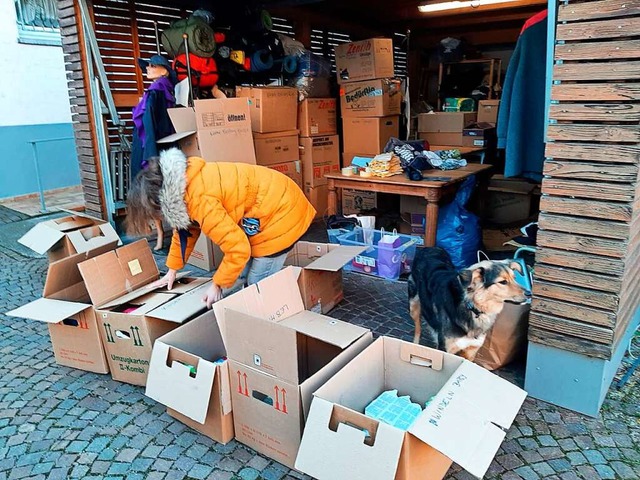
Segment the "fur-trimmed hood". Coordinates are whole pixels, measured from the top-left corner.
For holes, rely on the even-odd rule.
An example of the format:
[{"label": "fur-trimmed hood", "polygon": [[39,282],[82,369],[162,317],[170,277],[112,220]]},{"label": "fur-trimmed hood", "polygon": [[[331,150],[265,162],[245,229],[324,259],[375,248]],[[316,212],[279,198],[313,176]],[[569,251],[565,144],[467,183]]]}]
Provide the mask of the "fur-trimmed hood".
[{"label": "fur-trimmed hood", "polygon": [[159,163],[163,178],[163,183],[160,192],[159,199],[163,216],[165,220],[172,228],[179,229],[187,229],[192,223],[189,217],[187,207],[185,201],[185,196],[187,180],[186,174],[187,164],[187,159],[183,152],[176,148],[171,148],[160,153],[159,158]]}]

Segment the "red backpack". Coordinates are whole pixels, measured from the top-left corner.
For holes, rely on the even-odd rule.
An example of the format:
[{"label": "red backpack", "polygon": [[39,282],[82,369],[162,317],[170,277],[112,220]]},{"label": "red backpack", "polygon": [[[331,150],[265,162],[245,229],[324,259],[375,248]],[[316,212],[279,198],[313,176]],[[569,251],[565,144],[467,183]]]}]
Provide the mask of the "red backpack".
[{"label": "red backpack", "polygon": [[[189,58],[192,77],[192,83],[194,87],[207,88],[213,87],[217,82],[219,77],[217,69],[217,65],[213,57],[206,58],[200,57],[190,53]],[[176,56],[173,62],[173,69],[176,71],[179,82],[187,77],[187,63],[185,54],[181,54]]]}]

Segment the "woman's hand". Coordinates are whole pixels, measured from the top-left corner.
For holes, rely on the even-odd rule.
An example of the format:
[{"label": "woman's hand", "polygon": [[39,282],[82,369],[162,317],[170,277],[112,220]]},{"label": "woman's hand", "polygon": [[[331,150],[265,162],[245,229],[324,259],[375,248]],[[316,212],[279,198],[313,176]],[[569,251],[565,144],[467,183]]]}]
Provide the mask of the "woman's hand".
[{"label": "woman's hand", "polygon": [[211,286],[207,291],[202,300],[206,303],[208,309],[211,309],[213,304],[214,303],[222,299],[222,290],[219,286],[212,282]]},{"label": "woman's hand", "polygon": [[177,270],[169,269],[167,273],[160,279],[148,285],[147,288],[150,289],[158,288],[166,286],[167,290],[171,290],[176,279]]}]

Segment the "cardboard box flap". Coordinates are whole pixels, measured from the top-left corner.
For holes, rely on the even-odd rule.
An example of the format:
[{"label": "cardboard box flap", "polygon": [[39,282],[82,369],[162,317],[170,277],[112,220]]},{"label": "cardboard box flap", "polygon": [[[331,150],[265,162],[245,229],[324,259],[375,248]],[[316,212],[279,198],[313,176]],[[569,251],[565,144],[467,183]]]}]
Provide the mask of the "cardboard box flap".
[{"label": "cardboard box flap", "polygon": [[6,313],[6,315],[40,321],[48,323],[58,323],[83,311],[90,307],[90,305],[80,303],[41,298]]},{"label": "cardboard box flap", "polygon": [[157,140],[156,143],[161,143],[161,144],[178,142],[180,140],[196,133],[198,133],[194,130],[192,131],[190,130],[182,132],[176,133],[175,133]]},{"label": "cardboard box flap", "polygon": [[254,139],[263,139],[278,138],[292,136],[299,136],[299,130],[290,130],[286,131],[273,132],[267,133],[253,132]]},{"label": "cardboard box flap", "polygon": [[[177,291],[169,290],[165,287],[150,288],[148,285],[143,285],[142,287],[118,297],[111,301],[100,305],[100,308],[107,309],[130,302],[140,297],[153,292],[162,293],[169,293],[173,294],[184,293],[184,289],[178,287]],[[185,271],[176,273],[176,281],[186,276],[191,272]],[[196,286],[194,286],[185,291],[190,290]]]},{"label": "cardboard box flap", "polygon": [[[408,431],[421,440],[441,452],[473,475],[480,478],[484,475],[502,442],[509,428],[526,397],[526,392],[505,380],[470,362],[464,361],[432,400]],[[464,430],[465,435],[456,435],[456,433]]]},{"label": "cardboard box flap", "polygon": [[197,129],[196,115],[194,108],[184,107],[180,107],[178,108],[171,108],[166,110],[168,114],[176,132],[179,133],[184,133],[191,134],[196,133]]},{"label": "cardboard box flap", "polygon": [[313,312],[306,310],[280,321],[280,325],[284,325],[310,337],[317,339],[338,347],[344,349],[368,332],[368,329],[355,325]]},{"label": "cardboard box flap", "polygon": [[335,248],[325,255],[309,264],[304,268],[316,270],[333,271],[338,271],[355,257],[367,249],[366,245],[362,247],[358,246],[339,246],[341,247]]},{"label": "cardboard box flap", "polygon": [[18,242],[35,252],[42,255],[44,254],[63,238],[65,234],[63,231],[52,228],[43,222],[36,225],[18,240]]},{"label": "cardboard box flap", "polygon": [[146,314],[151,317],[173,322],[177,323],[181,323],[206,308],[206,304],[202,300],[210,285],[208,284],[202,284],[155,309]]},{"label": "cardboard box flap", "polygon": [[157,279],[159,274],[157,266],[147,241],[143,239],[91,259],[78,265],[92,301],[95,306],[101,306]]},{"label": "cardboard box flap", "polygon": [[77,253],[83,253],[103,245],[110,244],[114,247],[117,245],[121,244],[121,240],[113,227],[108,223],[103,223],[105,224],[98,225],[90,229],[76,230],[68,233],[67,236]]},{"label": "cardboard box flap", "polygon": [[49,264],[43,293],[43,297],[60,300],[88,303],[90,300],[88,292],[78,266],[82,262],[112,250],[115,244],[110,243],[84,253],[78,253]]},{"label": "cardboard box flap", "polygon": [[[383,423],[379,422],[317,397],[314,397],[295,464],[295,468],[319,479],[340,478],[354,480],[385,479],[394,479],[404,439],[405,432]],[[366,431],[375,431],[375,435],[368,437]],[[318,456],[318,451],[324,452]]]},{"label": "cardboard box flap", "polygon": [[195,375],[191,375],[191,366],[175,360],[170,361],[170,351],[172,347],[160,341],[156,341],[153,348],[145,394],[149,397],[168,407],[173,409],[204,425],[206,418],[216,372],[216,367],[214,363],[200,359],[195,367]]}]

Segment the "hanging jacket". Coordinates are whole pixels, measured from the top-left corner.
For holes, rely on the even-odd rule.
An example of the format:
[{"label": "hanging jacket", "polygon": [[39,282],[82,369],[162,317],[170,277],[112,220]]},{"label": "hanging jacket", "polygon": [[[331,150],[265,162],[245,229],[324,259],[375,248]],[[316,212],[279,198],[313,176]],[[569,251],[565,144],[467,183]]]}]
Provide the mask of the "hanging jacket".
[{"label": "hanging jacket", "polygon": [[[178,270],[183,268],[201,232],[218,245],[225,255],[213,278],[214,283],[224,288],[232,286],[251,257],[261,257],[270,256],[287,250],[305,233],[313,220],[316,212],[294,181],[282,174],[269,168],[241,163],[208,163],[197,157],[186,158],[180,150],[173,148],[160,153],[160,165],[163,177],[163,183],[160,194],[160,202],[164,220],[175,230],[166,264],[168,268]],[[181,235],[185,244],[181,250]]]},{"label": "hanging jacket", "polygon": [[504,83],[497,124],[498,148],[505,149],[505,177],[520,176],[541,182],[544,157],[544,119],[545,115],[547,22],[547,11],[544,10],[527,21],[520,35],[514,52],[509,63]]},{"label": "hanging jacket", "polygon": [[158,155],[158,149],[157,140],[176,132],[166,110],[175,106],[174,87],[172,82],[166,77],[161,77],[153,82],[133,111],[133,119],[134,127],[131,160],[131,179],[135,178],[136,174],[143,168],[147,159]]}]

